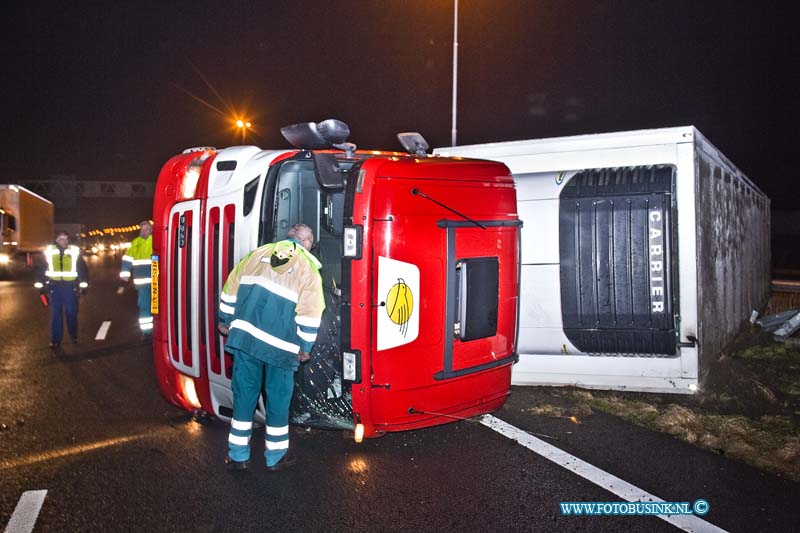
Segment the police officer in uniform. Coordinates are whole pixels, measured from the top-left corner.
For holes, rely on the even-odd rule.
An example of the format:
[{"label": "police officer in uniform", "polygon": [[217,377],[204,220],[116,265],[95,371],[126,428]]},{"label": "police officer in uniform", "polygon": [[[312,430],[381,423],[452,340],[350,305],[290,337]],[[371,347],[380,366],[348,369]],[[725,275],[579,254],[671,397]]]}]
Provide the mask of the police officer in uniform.
[{"label": "police officer in uniform", "polygon": [[38,280],[34,285],[44,294],[49,292],[51,313],[51,349],[59,348],[63,334],[63,321],[62,314],[66,316],[67,329],[73,343],[78,343],[77,325],[78,305],[78,291],[84,292],[88,287],[88,270],[77,246],[69,244],[69,235],[63,231],[58,231],[56,235],[55,244],[48,245],[45,250],[46,270],[40,269]]}]

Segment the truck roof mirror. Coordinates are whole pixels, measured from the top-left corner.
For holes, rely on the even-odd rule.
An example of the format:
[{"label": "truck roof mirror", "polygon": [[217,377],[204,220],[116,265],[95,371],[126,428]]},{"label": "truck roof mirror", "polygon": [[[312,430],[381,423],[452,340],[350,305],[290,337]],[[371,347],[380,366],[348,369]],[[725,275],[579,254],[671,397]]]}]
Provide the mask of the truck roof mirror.
[{"label": "truck roof mirror", "polygon": [[410,154],[415,155],[418,157],[427,157],[427,150],[429,149],[429,145],[422,135],[416,132],[403,132],[397,134],[397,138],[406,151]]},{"label": "truck roof mirror", "polygon": [[315,167],[315,173],[317,181],[322,189],[328,189],[339,190],[344,188],[345,184],[345,172],[340,167],[337,161],[335,154],[331,153],[314,153]]}]

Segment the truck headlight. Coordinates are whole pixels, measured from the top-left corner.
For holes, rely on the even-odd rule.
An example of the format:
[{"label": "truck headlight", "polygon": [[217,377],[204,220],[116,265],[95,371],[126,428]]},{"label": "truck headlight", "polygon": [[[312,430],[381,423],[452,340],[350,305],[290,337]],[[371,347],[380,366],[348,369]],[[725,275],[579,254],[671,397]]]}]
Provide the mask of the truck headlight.
[{"label": "truck headlight", "polygon": [[10,261],[10,257],[8,254],[2,253],[4,254],[0,254],[0,264],[8,264]]},{"label": "truck headlight", "polygon": [[181,186],[181,195],[183,199],[189,199],[194,197],[200,176],[201,167],[190,166],[185,173]]},{"label": "truck headlight", "polygon": [[194,380],[192,377],[180,374],[181,387],[183,391],[184,399],[191,405],[196,408],[202,408],[197,394]]}]

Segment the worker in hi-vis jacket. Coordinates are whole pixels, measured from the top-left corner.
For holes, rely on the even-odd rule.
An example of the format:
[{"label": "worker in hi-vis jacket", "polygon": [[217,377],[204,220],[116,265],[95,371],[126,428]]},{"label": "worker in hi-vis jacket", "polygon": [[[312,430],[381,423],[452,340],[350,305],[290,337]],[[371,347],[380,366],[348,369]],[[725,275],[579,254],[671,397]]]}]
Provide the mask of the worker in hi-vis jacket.
[{"label": "worker in hi-vis jacket", "polygon": [[260,392],[263,377],[266,401],[265,456],[267,470],[281,470],[296,462],[289,450],[289,409],[294,386],[294,375],[300,363],[309,360],[325,308],[320,272],[321,264],[310,252],[314,242],[313,231],[303,223],[290,227],[287,240],[261,246],[245,257],[231,272],[223,288],[219,305],[220,331],[228,336],[225,350],[234,355],[232,382],[233,414],[228,441],[228,454],[224,463],[231,469],[247,469],[250,453],[249,442],[252,430],[254,412]]},{"label": "worker in hi-vis jacket", "polygon": [[77,320],[78,312],[78,292],[85,292],[88,287],[88,270],[77,246],[69,244],[69,234],[63,230],[56,233],[55,244],[48,245],[45,250],[46,265],[42,265],[38,273],[37,280],[34,285],[43,295],[49,295],[49,306],[51,310],[51,340],[50,347],[54,349],[58,348],[61,342],[63,334],[63,319],[62,314],[66,316],[67,329],[73,344],[78,342]]},{"label": "worker in hi-vis jacket", "polygon": [[153,324],[153,319],[151,311],[151,275],[152,253],[152,224],[149,220],[145,220],[140,223],[140,235],[133,240],[130,247],[122,259],[120,278],[125,282],[129,281],[132,275],[134,285],[138,293],[139,325],[142,336],[148,336],[152,332]]}]

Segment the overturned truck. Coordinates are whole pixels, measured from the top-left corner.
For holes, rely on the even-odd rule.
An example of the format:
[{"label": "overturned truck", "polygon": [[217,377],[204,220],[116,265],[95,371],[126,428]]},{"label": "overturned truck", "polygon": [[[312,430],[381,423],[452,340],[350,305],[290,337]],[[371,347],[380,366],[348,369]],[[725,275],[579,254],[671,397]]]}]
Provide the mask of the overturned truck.
[{"label": "overturned truck", "polygon": [[[326,428],[353,429],[359,437],[430,426],[495,410],[506,401],[516,354],[520,228],[513,179],[505,166],[495,162],[426,157],[424,140],[413,135],[400,136],[410,153],[359,151],[346,141],[349,128],[337,121],[293,125],[282,130],[295,149],[266,151],[253,146],[190,149],[168,160],[159,176],[154,204],[153,310],[155,314],[153,342],[156,373],[162,394],[176,406],[208,412],[224,419],[232,417],[232,359],[217,328],[221,289],[229,272],[242,257],[261,244],[284,239],[291,225],[302,222],[312,227],[317,240],[313,253],[320,259],[326,307],[310,362],[300,367],[291,412],[291,422]],[[263,421],[264,405],[261,401],[255,419]]]},{"label": "overturned truck", "polygon": [[491,159],[507,164],[517,185],[518,212],[523,223],[519,339],[520,362],[514,367],[512,383],[523,385],[577,385],[581,387],[687,393],[696,391],[709,362],[734,338],[751,311],[764,305],[769,295],[770,247],[770,202],[763,192],[693,127],[671,128],[442,148],[435,150],[439,155]]}]

